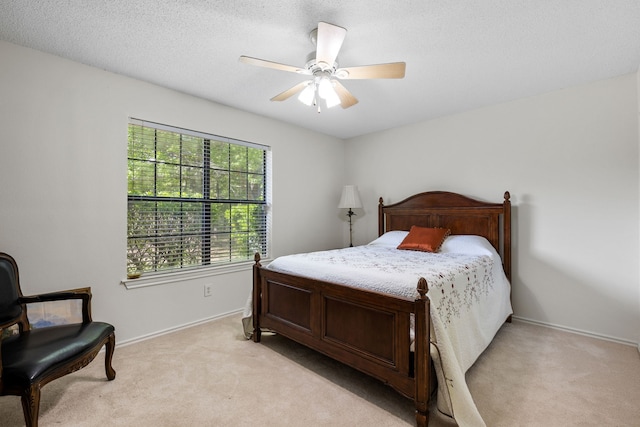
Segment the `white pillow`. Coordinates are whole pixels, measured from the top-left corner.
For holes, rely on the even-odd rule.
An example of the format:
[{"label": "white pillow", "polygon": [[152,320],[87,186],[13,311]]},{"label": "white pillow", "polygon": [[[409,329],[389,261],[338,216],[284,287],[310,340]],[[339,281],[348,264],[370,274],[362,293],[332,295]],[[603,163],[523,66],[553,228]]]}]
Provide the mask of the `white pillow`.
[{"label": "white pillow", "polygon": [[407,235],[409,231],[390,231],[385,233],[381,236],[369,243],[369,245],[382,246],[387,247],[391,247],[396,248],[403,240]]},{"label": "white pillow", "polygon": [[493,257],[498,255],[495,249],[487,239],[481,236],[473,235],[451,235],[445,239],[440,249],[440,253],[459,253],[477,255],[488,255]]}]

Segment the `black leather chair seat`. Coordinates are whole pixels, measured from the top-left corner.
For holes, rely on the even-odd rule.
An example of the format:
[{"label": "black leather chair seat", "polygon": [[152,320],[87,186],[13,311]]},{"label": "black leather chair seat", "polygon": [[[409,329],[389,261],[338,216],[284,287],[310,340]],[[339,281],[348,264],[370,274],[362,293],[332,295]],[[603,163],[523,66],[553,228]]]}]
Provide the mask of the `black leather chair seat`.
[{"label": "black leather chair seat", "polygon": [[114,326],[101,322],[90,322],[92,323],[54,326],[26,331],[21,334],[2,340],[2,380],[7,383],[22,384],[27,387],[52,371],[90,350],[114,332]]}]

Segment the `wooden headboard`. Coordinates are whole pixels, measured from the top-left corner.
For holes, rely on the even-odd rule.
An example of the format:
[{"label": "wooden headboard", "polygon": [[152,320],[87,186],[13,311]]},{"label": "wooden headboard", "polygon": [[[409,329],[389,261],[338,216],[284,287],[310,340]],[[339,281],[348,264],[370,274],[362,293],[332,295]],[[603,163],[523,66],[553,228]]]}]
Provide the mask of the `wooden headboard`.
[{"label": "wooden headboard", "polygon": [[510,195],[507,190],[504,194],[504,201],[500,203],[488,203],[477,200],[455,193],[440,191],[432,191],[413,195],[400,202],[386,206],[380,197],[378,210],[379,216],[379,236],[387,231],[398,230],[408,231],[413,225],[425,227],[436,227],[449,228],[452,234],[462,234],[483,236],[494,246],[502,258],[504,269],[508,279],[511,280],[511,210]]}]

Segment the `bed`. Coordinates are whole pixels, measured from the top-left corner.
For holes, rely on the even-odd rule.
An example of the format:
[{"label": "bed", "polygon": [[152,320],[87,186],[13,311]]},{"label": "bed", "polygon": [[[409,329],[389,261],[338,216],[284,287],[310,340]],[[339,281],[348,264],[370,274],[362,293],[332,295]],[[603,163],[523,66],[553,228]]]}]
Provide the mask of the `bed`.
[{"label": "bed", "polygon": [[[443,275],[425,274],[418,277],[409,293],[395,295],[374,287],[362,287],[347,280],[351,278],[350,272],[328,278],[277,267],[279,258],[266,267],[262,266],[258,254],[255,258],[251,304],[253,333],[252,340],[260,343],[262,331],[267,330],[283,335],[380,380],[415,402],[416,426],[428,426],[429,400],[437,382],[438,409],[454,417],[459,425],[484,425],[466,385],[464,373],[486,347],[505,320],[510,321],[511,237],[511,205],[509,192],[505,192],[503,203],[489,203],[451,192],[431,191],[411,196],[395,204],[385,205],[380,197],[378,209],[378,239],[360,250],[360,258],[365,258],[376,249],[374,244],[393,245],[414,226],[446,229],[451,232],[443,247],[456,239],[475,239],[487,243],[488,250],[495,252],[500,273],[505,279],[506,287],[492,282],[484,285],[485,293],[497,294],[501,307],[495,309],[490,301],[484,302],[478,315],[450,305],[451,301],[441,302],[446,289],[459,295],[476,292],[484,278],[477,273],[468,271],[473,261],[462,259],[459,268],[463,273],[457,280],[476,280],[476,284],[463,291],[456,281],[445,279],[437,285]],[[471,324],[471,331],[477,326],[472,323],[487,323],[486,317],[491,318],[489,330],[457,332],[456,327],[444,325],[443,313],[451,317],[452,312],[459,315],[462,310],[462,321]],[[487,256],[477,256],[478,268],[492,269],[494,277],[496,269],[487,265]],[[332,254],[329,257],[347,255],[348,248]],[[453,254],[456,263],[460,254]],[[397,251],[409,255],[410,251]],[[466,345],[474,349],[465,350]]]}]

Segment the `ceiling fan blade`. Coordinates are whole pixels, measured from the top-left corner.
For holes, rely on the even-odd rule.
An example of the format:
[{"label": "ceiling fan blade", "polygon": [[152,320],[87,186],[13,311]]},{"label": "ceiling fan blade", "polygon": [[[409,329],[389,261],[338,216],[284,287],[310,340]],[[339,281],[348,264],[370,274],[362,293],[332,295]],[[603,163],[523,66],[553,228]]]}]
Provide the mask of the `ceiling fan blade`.
[{"label": "ceiling fan blade", "polygon": [[343,68],[336,70],[335,76],[342,79],[375,79],[404,78],[406,65],[404,62],[397,62],[393,63],[388,63],[384,64],[360,66]]},{"label": "ceiling fan blade", "polygon": [[316,62],[323,62],[331,66],[334,64],[346,36],[347,29],[323,22],[319,22],[317,30],[316,53]]},{"label": "ceiling fan blade", "polygon": [[335,90],[340,100],[342,108],[345,109],[355,105],[358,101],[339,81],[333,80]]},{"label": "ceiling fan blade", "polygon": [[300,92],[308,85],[310,81],[305,81],[296,85],[291,88],[286,90],[270,99],[272,101],[283,101],[295,95]]},{"label": "ceiling fan blade", "polygon": [[294,72],[304,74],[309,74],[308,70],[298,67],[293,66],[270,61],[260,59],[246,56],[240,56],[239,61],[247,64],[269,68],[285,71]]}]

